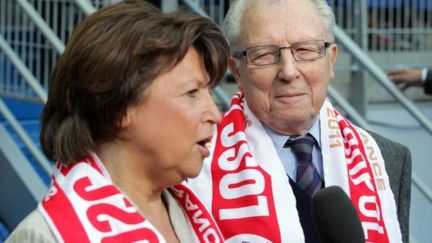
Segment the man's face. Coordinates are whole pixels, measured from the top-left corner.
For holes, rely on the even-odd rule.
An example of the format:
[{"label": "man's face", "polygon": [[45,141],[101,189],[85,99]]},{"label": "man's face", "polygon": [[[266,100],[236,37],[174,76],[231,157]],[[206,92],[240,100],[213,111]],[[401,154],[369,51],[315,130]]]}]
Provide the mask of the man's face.
[{"label": "man's face", "polygon": [[[230,59],[230,67],[237,80],[238,87],[244,93],[248,106],[257,118],[277,132],[288,135],[302,134],[309,129],[315,120],[326,97],[329,81],[334,78],[333,66],[336,60],[338,50],[336,45],[332,44],[326,50],[326,54],[322,57],[310,62],[299,62],[295,61],[290,49],[282,49],[279,62],[276,64],[264,66],[256,66],[248,64],[245,57],[239,60]],[[294,43],[302,41],[315,40],[331,41],[328,33],[315,7],[311,1],[304,1],[292,0],[284,3],[273,4],[269,6],[258,3],[254,9],[246,12],[241,24],[240,49],[233,51],[242,51],[248,47],[264,45],[275,45],[281,47],[290,46]]]}]

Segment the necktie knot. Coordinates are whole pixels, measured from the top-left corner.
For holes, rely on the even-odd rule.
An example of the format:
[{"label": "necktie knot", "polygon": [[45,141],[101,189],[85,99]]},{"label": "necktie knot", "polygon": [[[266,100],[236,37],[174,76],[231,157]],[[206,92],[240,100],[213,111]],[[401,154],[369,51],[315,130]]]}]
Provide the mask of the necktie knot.
[{"label": "necktie knot", "polygon": [[285,147],[289,146],[293,152],[296,158],[299,163],[307,162],[311,162],[312,160],[312,155],[313,147],[315,143],[315,140],[309,135],[305,135],[307,136],[302,136],[294,138],[290,138],[285,145]]}]

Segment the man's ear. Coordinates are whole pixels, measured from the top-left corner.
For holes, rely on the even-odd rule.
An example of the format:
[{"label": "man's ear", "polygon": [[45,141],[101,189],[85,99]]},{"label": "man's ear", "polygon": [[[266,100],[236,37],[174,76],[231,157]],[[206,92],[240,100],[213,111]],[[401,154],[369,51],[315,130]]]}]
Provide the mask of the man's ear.
[{"label": "man's ear", "polygon": [[330,66],[329,64],[331,79],[334,79],[335,75],[334,71],[334,67],[336,63],[338,56],[339,52],[339,48],[338,48],[337,44],[332,44],[329,49],[331,51],[329,52],[330,58]]},{"label": "man's ear", "polygon": [[237,60],[235,58],[231,57],[230,58],[228,64],[230,71],[231,69],[231,74],[232,74],[236,81],[237,86],[239,90],[243,92],[243,87],[241,82],[239,70]]},{"label": "man's ear", "polygon": [[334,66],[334,64],[335,64],[339,53],[339,49],[337,44],[333,44],[330,48],[331,52],[330,55],[331,53],[331,60]]}]

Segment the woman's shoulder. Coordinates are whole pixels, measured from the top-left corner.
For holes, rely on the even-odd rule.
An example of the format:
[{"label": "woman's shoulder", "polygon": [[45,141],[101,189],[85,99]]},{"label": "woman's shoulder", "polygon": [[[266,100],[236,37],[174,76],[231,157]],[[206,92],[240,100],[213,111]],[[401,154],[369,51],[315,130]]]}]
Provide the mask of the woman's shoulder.
[{"label": "woman's shoulder", "polygon": [[52,243],[56,241],[54,236],[50,230],[48,225],[44,219],[39,211],[35,209],[22,221],[20,223],[16,228],[6,240],[5,243],[23,242],[30,243],[28,242]]}]

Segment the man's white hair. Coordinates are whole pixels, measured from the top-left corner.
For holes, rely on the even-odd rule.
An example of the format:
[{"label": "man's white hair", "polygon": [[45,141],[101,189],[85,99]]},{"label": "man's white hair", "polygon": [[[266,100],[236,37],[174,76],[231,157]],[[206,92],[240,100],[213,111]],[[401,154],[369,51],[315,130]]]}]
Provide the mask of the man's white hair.
[{"label": "man's white hair", "polygon": [[[250,6],[254,6],[254,4],[258,3],[263,3],[267,5],[280,3],[288,0],[236,0],[232,2],[224,20],[223,27],[224,32],[227,39],[231,47],[231,51],[238,51],[238,47],[240,39],[241,21],[246,9]],[[326,0],[309,0],[314,3],[323,20],[323,22],[330,36],[330,42],[334,41],[334,33],[333,29],[335,24],[335,17],[333,12],[331,8],[328,4]]]}]

